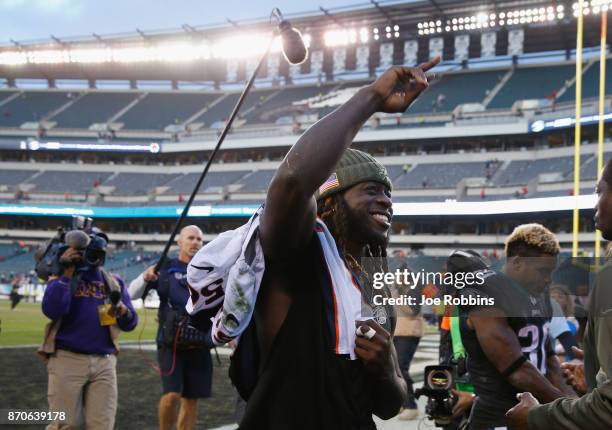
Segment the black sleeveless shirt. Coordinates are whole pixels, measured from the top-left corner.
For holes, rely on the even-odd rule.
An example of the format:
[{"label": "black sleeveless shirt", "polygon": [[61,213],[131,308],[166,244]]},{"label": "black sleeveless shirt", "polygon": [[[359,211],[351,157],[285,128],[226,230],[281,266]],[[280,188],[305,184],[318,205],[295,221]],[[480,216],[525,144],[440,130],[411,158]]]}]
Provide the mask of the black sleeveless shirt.
[{"label": "black sleeveless shirt", "polygon": [[260,369],[258,346],[254,317],[242,336],[231,361],[230,376],[239,393],[247,402],[245,413],[239,427],[240,430],[308,429],[327,430],[364,430],[377,429],[372,418],[374,402],[368,381],[368,376],[360,361],[335,354],[329,333],[323,289],[329,279],[319,242],[314,235],[309,248],[300,258],[290,277],[292,301],[287,316],[278,332],[265,362]]}]

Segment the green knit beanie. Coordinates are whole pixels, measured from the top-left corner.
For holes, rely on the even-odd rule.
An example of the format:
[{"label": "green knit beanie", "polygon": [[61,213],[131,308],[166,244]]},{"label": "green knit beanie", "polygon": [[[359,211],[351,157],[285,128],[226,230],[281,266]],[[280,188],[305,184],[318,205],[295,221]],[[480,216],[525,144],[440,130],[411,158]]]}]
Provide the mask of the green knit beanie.
[{"label": "green knit beanie", "polygon": [[335,193],[341,192],[357,184],[368,181],[373,181],[381,183],[386,186],[391,190],[392,184],[385,167],[369,154],[358,150],[349,148],[347,149],[338,163],[335,171],[319,188],[316,194],[316,199],[321,200]]}]

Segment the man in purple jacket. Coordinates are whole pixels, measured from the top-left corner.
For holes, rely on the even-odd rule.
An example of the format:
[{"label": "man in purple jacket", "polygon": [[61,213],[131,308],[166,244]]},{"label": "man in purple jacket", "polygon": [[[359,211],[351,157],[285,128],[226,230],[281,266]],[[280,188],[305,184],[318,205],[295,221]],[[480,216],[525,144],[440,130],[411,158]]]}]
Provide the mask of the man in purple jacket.
[{"label": "man in purple jacket", "polygon": [[[53,422],[47,429],[71,429],[79,427],[83,420],[87,429],[113,429],[117,404],[116,356],[118,349],[117,338],[120,330],[131,331],[137,326],[138,318],[122,280],[104,271],[101,264],[84,266],[82,251],[69,247],[60,259],[66,269],[60,277],[50,278],[42,302],[43,313],[54,322],[55,329],[51,330],[54,341],[55,352],[50,355],[47,363],[48,375],[48,399],[50,411],[65,412],[65,420]],[[111,297],[119,300],[112,304]],[[104,240],[99,236],[91,240]]]}]

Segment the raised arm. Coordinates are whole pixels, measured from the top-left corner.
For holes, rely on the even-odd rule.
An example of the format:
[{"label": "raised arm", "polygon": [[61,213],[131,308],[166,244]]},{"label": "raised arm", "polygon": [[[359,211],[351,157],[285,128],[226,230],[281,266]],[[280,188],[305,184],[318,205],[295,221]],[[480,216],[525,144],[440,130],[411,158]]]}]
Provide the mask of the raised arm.
[{"label": "raised arm", "polygon": [[404,111],[428,85],[431,76],[426,76],[425,72],[433,67],[439,62],[439,57],[429,62],[414,68],[406,67],[392,67],[373,83],[361,89],[345,104],[316,123],[305,132],[291,149],[279,167],[270,185],[260,226],[261,241],[266,256],[278,259],[289,256],[307,243],[312,231],[316,215],[316,205],[314,195],[319,186],[330,176],[345,150],[349,147],[357,133],[368,118],[377,111],[392,113]]}]

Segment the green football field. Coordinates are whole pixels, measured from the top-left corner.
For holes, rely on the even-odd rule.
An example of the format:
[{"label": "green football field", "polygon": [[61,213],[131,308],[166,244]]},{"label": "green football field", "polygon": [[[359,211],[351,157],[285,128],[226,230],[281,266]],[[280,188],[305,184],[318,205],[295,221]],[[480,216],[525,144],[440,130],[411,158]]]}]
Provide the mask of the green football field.
[{"label": "green football field", "polygon": [[[35,345],[41,343],[43,335],[43,330],[45,325],[49,320],[43,315],[40,303],[19,303],[15,310],[10,310],[10,300],[0,300],[0,346]],[[142,341],[152,341],[155,337],[157,326],[156,317],[157,309],[146,309],[146,317],[143,309],[138,309],[139,321],[138,325],[133,332],[121,332],[120,338],[120,342],[127,341],[137,341],[140,335]],[[427,324],[424,330],[428,333],[436,332],[436,328]]]},{"label": "green football field", "polygon": [[[10,310],[10,300],[0,300],[0,346],[34,345],[41,343],[45,324],[49,321],[42,312],[41,303],[19,303],[15,309]],[[142,332],[141,341],[147,341],[154,340],[157,325],[156,318],[156,309],[150,309],[146,310],[146,322],[145,319],[145,314],[143,309],[138,309],[139,323],[135,330],[128,333],[122,332],[120,336],[120,341],[137,341]],[[144,333],[142,330],[144,325]]]},{"label": "green football field", "polygon": [[[21,303],[11,312],[9,300],[0,300],[0,368],[5,369],[0,374],[0,408],[21,409],[47,409],[47,375],[45,367],[35,352],[35,347],[19,347],[19,345],[38,345],[42,340],[43,327],[48,320],[42,313],[40,303]],[[117,373],[119,396],[115,429],[131,429],[136,428],[146,430],[158,429],[157,406],[162,393],[160,377],[151,367],[150,363],[156,363],[156,354],[154,350],[139,350],[125,347],[118,356]],[[201,429],[213,428],[231,423],[235,420],[234,416],[235,394],[228,377],[229,358],[223,354],[217,360],[213,352],[213,363],[214,369],[212,398],[200,401],[196,428]],[[146,324],[142,338],[143,342],[154,340],[157,325],[155,309],[148,309],[146,313]],[[142,329],[144,318],[143,310],[139,310],[139,324],[132,333],[121,332],[120,341],[136,341]],[[19,425],[18,428],[25,430],[42,428],[40,426]]]}]

